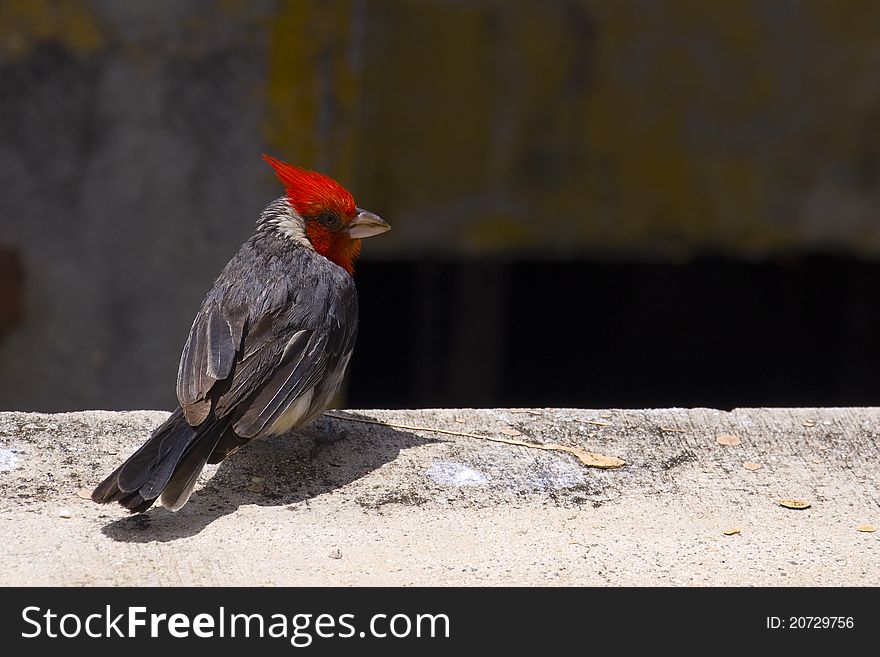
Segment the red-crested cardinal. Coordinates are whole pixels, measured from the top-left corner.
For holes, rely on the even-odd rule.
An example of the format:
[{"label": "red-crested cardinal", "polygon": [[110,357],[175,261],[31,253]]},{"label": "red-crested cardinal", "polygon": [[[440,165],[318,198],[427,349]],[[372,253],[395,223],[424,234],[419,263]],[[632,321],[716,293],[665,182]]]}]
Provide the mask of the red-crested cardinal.
[{"label": "red-crested cardinal", "polygon": [[205,463],[218,463],[254,438],[282,434],[308,424],[320,416],[339,390],[356,340],[358,320],[357,292],[352,278],[353,264],[361,249],[361,239],[384,233],[391,227],[378,216],[357,207],[351,194],[334,179],[265,156],[287,193],[262,210],[255,231],[225,267],[203,301],[181,355],[177,380],[178,407],[147,441],[92,492],[92,500],[101,503],[117,502],[134,513],[146,511],[156,500],[174,512],[186,504]]}]

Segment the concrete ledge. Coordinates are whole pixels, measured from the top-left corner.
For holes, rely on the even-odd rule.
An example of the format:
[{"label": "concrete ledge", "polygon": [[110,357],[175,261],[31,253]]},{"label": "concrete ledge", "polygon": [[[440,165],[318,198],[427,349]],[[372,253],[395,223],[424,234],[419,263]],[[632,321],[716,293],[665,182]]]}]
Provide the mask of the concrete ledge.
[{"label": "concrete ledge", "polygon": [[[880,532],[858,531],[859,524],[880,525],[879,409],[632,410],[606,412],[568,409],[494,410],[351,411],[356,415],[396,423],[502,436],[501,429],[516,429],[525,440],[560,443],[623,458],[628,465],[616,470],[586,469],[571,456],[460,437],[323,418],[315,431],[254,442],[223,464],[209,468],[188,506],[174,515],[160,508],[138,517],[79,498],[76,491],[91,487],[128,455],[167,414],[162,412],[0,413],[0,533],[4,538],[3,585],[880,585]],[[778,506],[778,498],[801,498],[813,504],[799,512]],[[739,436],[740,446],[723,446],[715,441],[722,433]],[[743,462],[761,464],[758,470],[745,469]]]}]

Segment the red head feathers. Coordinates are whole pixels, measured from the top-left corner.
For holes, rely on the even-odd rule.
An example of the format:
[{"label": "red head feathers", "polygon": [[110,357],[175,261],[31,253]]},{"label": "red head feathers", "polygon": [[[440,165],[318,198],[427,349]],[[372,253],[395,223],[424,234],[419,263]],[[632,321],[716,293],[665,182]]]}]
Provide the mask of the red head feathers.
[{"label": "red head feathers", "polygon": [[344,219],[350,219],[357,211],[355,202],[351,194],[335,180],[322,174],[284,163],[269,155],[263,153],[263,159],[273,167],[277,177],[284,186],[290,203],[301,217],[310,217],[326,211],[338,213]]}]

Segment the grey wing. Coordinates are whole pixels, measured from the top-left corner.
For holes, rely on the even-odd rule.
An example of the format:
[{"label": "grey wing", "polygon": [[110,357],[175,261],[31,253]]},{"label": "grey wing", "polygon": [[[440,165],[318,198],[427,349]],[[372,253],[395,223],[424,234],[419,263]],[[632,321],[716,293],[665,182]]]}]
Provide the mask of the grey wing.
[{"label": "grey wing", "polygon": [[[244,438],[254,437],[272,428],[281,415],[302,400],[305,406],[295,414],[302,420],[318,405],[323,406],[336,391],[353,348],[357,332],[357,302],[353,286],[342,287],[341,294],[332,294],[323,306],[321,325],[313,329],[303,328],[296,322],[284,323],[284,334],[273,341],[282,345],[283,350],[268,370],[259,366],[249,366],[243,359],[241,369],[236,371],[230,391],[218,399],[217,408],[219,414],[236,405],[234,432]],[[239,379],[263,382],[256,386],[245,384],[239,388],[243,390],[256,388],[255,394],[244,400],[237,384]],[[315,298],[323,298],[321,288],[315,290]]]},{"label": "grey wing", "polygon": [[229,376],[237,358],[248,318],[248,311],[241,305],[230,307],[212,300],[206,300],[195,319],[180,359],[177,382],[177,397],[188,425],[197,426],[205,420],[211,409],[209,394],[216,383],[225,379]]},{"label": "grey wing", "polygon": [[244,312],[239,309],[248,306],[235,301],[234,293],[227,302],[206,301],[194,323],[182,355],[178,378],[178,398],[188,423],[194,426],[204,421],[213,407],[217,418],[231,417],[235,433],[242,438],[251,438],[270,428],[282,413],[307,394],[321,387],[323,380],[345,366],[354,344],[357,331],[357,298],[351,278],[322,277],[288,295],[281,282],[273,283],[280,289],[263,291],[262,297],[283,300],[260,312]]}]

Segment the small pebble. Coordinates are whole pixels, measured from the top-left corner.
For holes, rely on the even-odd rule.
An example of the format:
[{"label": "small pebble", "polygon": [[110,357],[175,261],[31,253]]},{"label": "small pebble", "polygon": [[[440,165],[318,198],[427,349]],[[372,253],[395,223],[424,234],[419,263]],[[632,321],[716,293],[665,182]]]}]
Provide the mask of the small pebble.
[{"label": "small pebble", "polygon": [[59,517],[66,519],[68,519],[72,518],[72,513],[69,509],[64,508],[60,509],[59,509],[58,513]]},{"label": "small pebble", "polygon": [[337,548],[330,552],[329,557],[333,559],[340,559],[342,558],[342,554],[341,550]]}]

